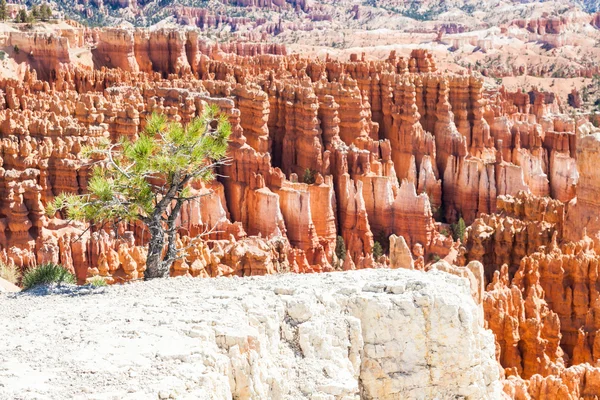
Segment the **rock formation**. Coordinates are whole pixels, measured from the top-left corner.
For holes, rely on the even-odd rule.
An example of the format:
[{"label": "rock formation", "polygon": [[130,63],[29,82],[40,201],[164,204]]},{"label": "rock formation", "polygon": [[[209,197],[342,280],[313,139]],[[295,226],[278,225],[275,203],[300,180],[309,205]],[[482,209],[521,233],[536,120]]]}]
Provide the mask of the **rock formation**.
[{"label": "rock formation", "polygon": [[[48,225],[43,206],[57,193],[85,191],[86,161],[79,157],[80,148],[108,136],[114,141],[123,135],[135,137],[148,114],[156,110],[186,123],[208,103],[218,104],[231,118],[234,129],[231,144],[232,163],[221,172],[226,178],[203,189],[207,194],[206,206],[186,210],[186,232],[194,235],[214,224],[224,233],[209,240],[228,240],[260,235],[265,241],[281,236],[285,255],[276,256],[293,264],[282,269],[319,271],[331,269],[335,236],[343,236],[353,263],[359,267],[372,265],[371,252],[374,240],[386,240],[390,234],[402,235],[411,250],[423,248],[424,261],[434,254],[445,258],[454,246],[435,218],[471,223],[481,213],[495,212],[497,195],[515,195],[522,190],[541,195],[549,194],[562,201],[571,201],[578,178],[574,126],[562,117],[547,117],[549,96],[536,94],[526,98],[504,91],[485,93],[477,76],[441,75],[429,53],[417,50],[407,59],[391,54],[387,61],[320,61],[284,55],[277,49],[265,50],[274,53],[249,56],[243,48],[223,45],[216,49],[202,41],[195,31],[156,30],[151,32],[113,28],[75,36],[74,46],[89,39],[97,42],[92,57],[101,69],[92,71],[68,64],[48,75],[34,63],[21,84],[7,79],[0,86],[4,91],[2,133],[13,132],[3,140],[6,209],[4,239],[6,258],[23,265],[35,264],[41,256],[31,256],[36,248],[89,252],[97,246],[52,244],[60,225]],[[96,272],[98,255],[65,255],[78,269]],[[117,252],[121,238],[102,239]],[[129,266],[125,280],[143,272]],[[130,246],[142,245],[137,235]],[[49,79],[46,83],[37,79],[38,73]],[[62,261],[62,256],[42,256]],[[59,38],[70,47],[69,38]],[[49,115],[51,123],[39,120]]]},{"label": "rock formation", "polygon": [[[183,207],[176,244],[187,253],[172,266],[171,275],[200,277],[265,275],[283,272],[309,273],[382,267],[445,271],[464,279],[497,343],[497,359],[505,374],[504,391],[513,398],[535,398],[546,389],[581,397],[591,390],[600,353],[596,337],[596,270],[600,236],[597,209],[598,132],[592,125],[567,115],[554,94],[536,90],[527,92],[485,87],[481,75],[440,72],[430,52],[415,49],[407,58],[391,53],[386,60],[370,61],[353,54],[348,61],[288,55],[282,46],[246,43],[210,44],[195,30],[156,29],[149,31],[120,28],[85,30],[40,37],[16,33],[8,38],[40,58],[24,64],[22,79],[0,78],[0,243],[0,260],[25,268],[49,261],[61,263],[76,273],[80,283],[98,275],[111,283],[144,278],[147,233],[143,224],[122,225],[110,230],[65,220],[64,215],[46,216],[46,204],[61,192],[84,193],[92,162],[81,151],[102,141],[137,137],[151,112],[165,113],[171,120],[186,123],[210,105],[217,105],[232,124],[229,152],[231,162],[220,169],[218,181],[193,184],[190,189],[201,198]],[[90,64],[73,60],[74,50],[88,43]],[[344,240],[346,255],[342,263],[335,251],[338,235]],[[464,235],[456,230],[460,219],[470,226]],[[383,248],[384,255],[373,254],[374,249]]]},{"label": "rock formation", "polygon": [[596,289],[598,257],[596,252],[597,244],[587,236],[578,241],[561,240],[569,229],[570,219],[562,202],[520,193],[516,198],[498,197],[497,214],[480,216],[467,231],[466,259],[484,262],[488,284],[484,297],[484,312],[488,326],[496,336],[498,359],[508,377],[504,385],[505,393],[514,398],[535,399],[542,395],[570,398],[585,397],[594,392],[599,374],[596,337],[598,329],[594,316],[597,312],[599,295]]},{"label": "rock formation", "polygon": [[[85,396],[84,390],[126,396],[133,386],[137,395],[150,398],[160,397],[273,399],[318,397],[334,399],[360,398],[379,399],[452,397],[458,395],[469,400],[500,399],[502,387],[494,353],[493,335],[483,327],[478,306],[471,297],[467,283],[462,279],[442,273],[400,270],[364,270],[350,272],[299,277],[291,274],[243,279],[196,280],[177,278],[160,284],[144,282],[112,288],[104,293],[78,297],[74,305],[72,296],[45,296],[45,312],[41,313],[34,296],[2,298],[0,334],[7,347],[3,354],[11,368],[0,370],[0,381],[20,383],[0,386],[0,397],[13,398],[26,391],[34,396],[56,397]],[[25,361],[52,368],[56,375],[39,374],[39,381],[24,379],[27,369],[20,367]],[[23,339],[16,312],[29,316],[27,347],[34,350],[24,359],[19,346]],[[86,357],[68,357],[57,363],[57,354],[85,347],[84,342],[91,348],[98,348]],[[72,329],[64,326],[62,309],[69,308],[78,328],[86,334],[71,336]],[[83,391],[79,376],[68,370],[90,370],[107,379],[88,380]],[[173,318],[166,310],[178,307],[177,317]],[[56,338],[51,347],[44,339],[49,335]]]},{"label": "rock formation", "polygon": [[578,240],[587,234],[592,237],[597,241],[600,239],[600,216],[598,212],[598,204],[600,201],[600,182],[597,168],[596,170],[597,163],[600,158],[600,136],[598,133],[578,138],[577,151],[577,169],[579,176],[579,183],[577,189],[577,197],[572,200],[568,205],[568,211],[565,229],[565,237],[571,240]]}]

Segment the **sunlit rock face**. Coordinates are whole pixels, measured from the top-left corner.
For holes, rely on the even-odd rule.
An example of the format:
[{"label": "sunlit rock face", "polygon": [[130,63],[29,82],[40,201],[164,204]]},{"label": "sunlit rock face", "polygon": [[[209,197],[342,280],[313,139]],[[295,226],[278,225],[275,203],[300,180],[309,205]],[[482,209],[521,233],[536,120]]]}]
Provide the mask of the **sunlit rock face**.
[{"label": "sunlit rock face", "polygon": [[[234,279],[197,279],[175,278],[112,287],[102,293],[85,296],[44,296],[44,323],[34,321],[41,304],[33,302],[39,296],[23,296],[1,299],[11,307],[0,307],[3,322],[0,331],[8,349],[16,349],[23,338],[13,324],[22,322],[12,312],[26,313],[33,327],[43,327],[45,333],[29,332],[27,345],[36,350],[28,360],[44,365],[58,373],[50,380],[42,371],[37,381],[24,379],[16,385],[0,386],[0,396],[14,398],[23,390],[36,396],[59,397],[77,396],[84,390],[124,397],[136,385],[136,394],[148,397],[173,397],[229,399],[306,398],[351,399],[440,398],[458,396],[474,400],[500,398],[502,389],[492,333],[483,327],[480,306],[475,303],[466,280],[438,271],[428,273],[403,269],[370,270],[304,275],[291,274]],[[100,350],[92,352],[86,357],[72,357],[55,364],[56,352],[64,352],[83,339],[89,346],[114,349],[119,357],[115,367],[114,354]],[[23,356],[13,361],[12,350],[2,352],[12,369],[0,371],[0,380],[10,382],[26,371]],[[66,336],[59,313],[70,306],[72,319],[87,335]],[[81,376],[67,374],[92,362],[98,375],[108,379],[88,381],[82,390]],[[177,302],[177,316],[171,320],[170,311],[173,299]],[[48,347],[44,339],[49,333],[58,339]],[[113,323],[110,334],[106,332],[108,317]],[[135,338],[131,337],[131,330],[141,333]],[[148,298],[141,307],[140,298]]]}]

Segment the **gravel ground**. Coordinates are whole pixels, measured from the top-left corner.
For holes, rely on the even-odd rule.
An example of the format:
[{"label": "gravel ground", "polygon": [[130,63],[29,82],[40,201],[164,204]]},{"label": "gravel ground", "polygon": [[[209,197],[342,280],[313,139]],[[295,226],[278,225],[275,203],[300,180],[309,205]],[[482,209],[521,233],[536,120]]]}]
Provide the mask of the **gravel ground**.
[{"label": "gravel ground", "polygon": [[[207,279],[173,278],[99,288],[68,286],[43,286],[24,293],[0,294],[0,399],[228,399],[233,391],[240,398],[322,399],[329,398],[358,399],[360,359],[356,352],[356,337],[352,338],[346,327],[350,317],[343,315],[344,296],[373,296],[386,291],[385,281],[393,281],[389,298],[408,290],[406,279],[419,279],[410,290],[430,296],[456,297],[452,307],[461,307],[464,298],[457,286],[458,278],[440,274],[424,280],[425,274],[404,270],[370,270],[343,273]],[[310,319],[304,326],[307,349],[316,354],[310,362],[299,355],[298,343],[292,339],[297,325]],[[329,393],[356,393],[350,396],[312,397],[306,394],[319,391]],[[457,325],[461,324],[456,311],[452,311]],[[463,323],[471,333],[473,323]],[[287,386],[279,389],[277,381]]]}]

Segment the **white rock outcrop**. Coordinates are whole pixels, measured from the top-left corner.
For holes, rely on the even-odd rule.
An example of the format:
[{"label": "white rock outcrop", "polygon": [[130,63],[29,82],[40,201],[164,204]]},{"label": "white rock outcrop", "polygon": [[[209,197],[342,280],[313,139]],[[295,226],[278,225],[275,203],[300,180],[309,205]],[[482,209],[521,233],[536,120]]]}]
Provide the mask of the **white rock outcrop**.
[{"label": "white rock outcrop", "polygon": [[17,292],[21,289],[12,283],[0,277],[0,293]]},{"label": "white rock outcrop", "polygon": [[100,293],[79,288],[69,290],[67,294],[40,296],[9,294],[0,295],[0,393],[0,398],[108,398],[133,399],[171,398],[184,399],[428,399],[438,398],[491,399],[502,398],[493,335],[480,324],[478,307],[470,296],[470,288],[465,279],[437,271],[430,273],[401,270],[366,270],[326,274],[204,279],[175,278],[107,288]]}]

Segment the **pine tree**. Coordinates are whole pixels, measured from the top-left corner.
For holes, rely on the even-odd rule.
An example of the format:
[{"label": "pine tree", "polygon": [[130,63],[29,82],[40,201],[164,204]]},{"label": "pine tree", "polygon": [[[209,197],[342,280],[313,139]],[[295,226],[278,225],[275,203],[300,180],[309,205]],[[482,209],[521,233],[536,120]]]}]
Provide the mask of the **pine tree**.
[{"label": "pine tree", "polygon": [[384,253],[382,246],[378,241],[375,241],[373,246],[372,251],[373,258],[374,260],[378,260]]},{"label": "pine tree", "polygon": [[311,170],[312,169],[306,168],[303,175],[303,182],[307,184],[315,184],[316,172]]},{"label": "pine tree", "polygon": [[190,194],[189,184],[199,180],[206,181],[214,179],[214,168],[223,163],[227,149],[227,142],[231,129],[226,116],[219,114],[218,107],[210,106],[201,116],[194,119],[186,126],[176,123],[169,123],[163,115],[154,114],[148,119],[145,129],[136,141],[124,139],[117,143],[107,143],[99,149],[86,149],[84,156],[100,155],[106,158],[106,168],[96,166],[88,183],[88,193],[83,195],[61,194],[46,208],[49,216],[62,211],[68,219],[85,221],[101,226],[123,222],[143,221],[150,233],[145,278],[167,277],[171,265],[182,254],[176,247],[176,234],[179,228],[176,224],[183,204],[198,198]]},{"label": "pine tree", "polygon": [[337,236],[336,240],[335,253],[338,259],[342,261],[345,260],[346,256],[346,249],[344,240],[342,236]]},{"label": "pine tree", "polygon": [[454,240],[460,240],[463,244],[465,240],[466,225],[464,219],[460,217],[457,223],[451,225]]},{"label": "pine tree", "polygon": [[25,13],[26,17],[25,23],[26,22],[30,24],[34,22],[35,22],[36,18],[32,11],[29,13]]},{"label": "pine tree", "polygon": [[26,10],[22,8],[18,11],[15,21],[16,20],[17,23],[23,23],[27,22],[28,18],[28,15]]},{"label": "pine tree", "polygon": [[8,15],[7,4],[6,0],[0,0],[0,20],[4,21],[7,19]]},{"label": "pine tree", "polygon": [[45,3],[40,6],[40,19],[43,21],[48,21],[52,16],[52,10],[50,6],[46,3]]},{"label": "pine tree", "polygon": [[35,19],[39,19],[40,15],[40,10],[37,5],[33,5],[31,8],[30,15],[30,19],[35,20]]}]

